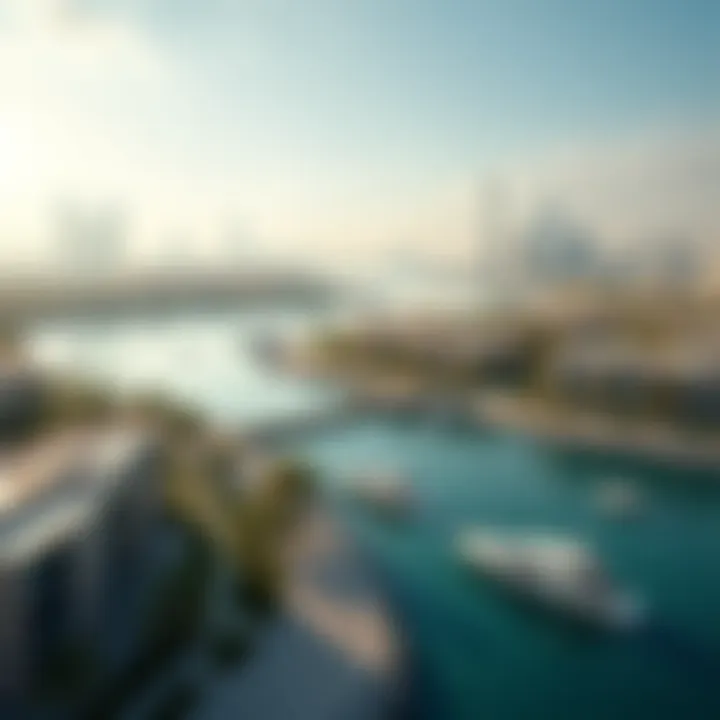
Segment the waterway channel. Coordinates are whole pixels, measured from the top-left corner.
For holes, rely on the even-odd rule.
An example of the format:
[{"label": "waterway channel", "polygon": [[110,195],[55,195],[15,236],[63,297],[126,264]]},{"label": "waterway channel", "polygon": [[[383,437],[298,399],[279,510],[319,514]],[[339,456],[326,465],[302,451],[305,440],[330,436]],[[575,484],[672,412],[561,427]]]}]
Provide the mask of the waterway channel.
[{"label": "waterway channel", "polygon": [[[383,577],[414,660],[419,717],[465,720],[482,717],[491,719],[720,718],[720,525],[720,485],[715,478],[688,475],[625,459],[560,451],[520,435],[490,430],[457,430],[429,416],[400,421],[369,417],[294,439],[292,449],[318,466],[327,496]],[[315,321],[302,311],[262,313],[256,311],[97,324],[64,322],[40,327],[33,338],[34,353],[47,363],[85,369],[119,388],[157,386],[200,404],[222,424],[241,425],[303,411],[326,402],[333,395],[329,388],[280,377],[257,363],[249,349],[254,333],[304,327]],[[594,545],[617,580],[643,597],[651,611],[650,622],[644,630],[624,635],[587,634],[512,603],[461,569],[451,549],[456,531],[477,524],[547,530],[579,537]],[[342,484],[360,472],[378,467],[395,469],[411,482],[418,509],[405,523],[390,523],[344,500]],[[646,499],[643,514],[632,522],[616,522],[599,513],[594,501],[598,484],[611,477],[628,479],[640,486]]]}]

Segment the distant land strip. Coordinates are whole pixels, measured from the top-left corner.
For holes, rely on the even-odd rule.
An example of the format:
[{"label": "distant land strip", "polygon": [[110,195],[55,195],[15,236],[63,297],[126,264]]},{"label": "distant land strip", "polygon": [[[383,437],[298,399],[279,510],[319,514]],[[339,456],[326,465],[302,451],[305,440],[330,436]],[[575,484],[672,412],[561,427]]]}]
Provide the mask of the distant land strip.
[{"label": "distant land strip", "polygon": [[54,275],[6,277],[0,281],[0,320],[17,322],[71,316],[108,316],[229,307],[243,303],[272,302],[311,304],[329,302],[339,290],[326,278],[297,272],[202,270],[182,271],[120,273],[78,277]]}]

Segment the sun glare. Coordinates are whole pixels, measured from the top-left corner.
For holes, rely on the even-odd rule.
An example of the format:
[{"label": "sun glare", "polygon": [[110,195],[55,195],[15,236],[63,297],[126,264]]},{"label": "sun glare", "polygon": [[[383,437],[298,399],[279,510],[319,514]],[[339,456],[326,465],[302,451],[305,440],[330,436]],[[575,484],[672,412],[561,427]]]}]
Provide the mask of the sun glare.
[{"label": "sun glare", "polygon": [[16,186],[21,184],[32,177],[34,157],[32,143],[28,131],[16,124],[0,118],[0,187],[5,188]]}]

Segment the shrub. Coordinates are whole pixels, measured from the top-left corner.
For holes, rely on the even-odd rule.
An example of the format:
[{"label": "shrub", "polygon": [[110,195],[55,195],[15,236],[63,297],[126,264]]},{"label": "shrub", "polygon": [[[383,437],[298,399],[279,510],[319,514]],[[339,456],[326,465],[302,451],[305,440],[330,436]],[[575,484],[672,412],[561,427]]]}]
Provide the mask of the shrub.
[{"label": "shrub", "polygon": [[215,635],[211,640],[211,649],[214,659],[220,666],[225,667],[232,665],[240,661],[245,655],[248,649],[248,640],[246,636],[237,632],[226,631]]}]

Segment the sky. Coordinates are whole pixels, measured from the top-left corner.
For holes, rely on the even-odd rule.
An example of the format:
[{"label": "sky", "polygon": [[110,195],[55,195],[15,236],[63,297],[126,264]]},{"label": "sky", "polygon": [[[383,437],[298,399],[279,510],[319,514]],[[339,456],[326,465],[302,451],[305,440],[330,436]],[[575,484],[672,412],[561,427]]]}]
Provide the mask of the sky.
[{"label": "sky", "polygon": [[25,258],[50,258],[62,208],[120,207],[127,216],[133,257],[147,260],[174,253],[221,258],[233,243],[254,252],[281,252],[350,263],[406,248],[436,257],[461,257],[483,237],[486,215],[517,225],[547,202],[559,204],[614,242],[632,242],[666,232],[720,242],[720,121],[720,2],[701,0],[225,0],[0,0],[0,256],[5,264]]}]

